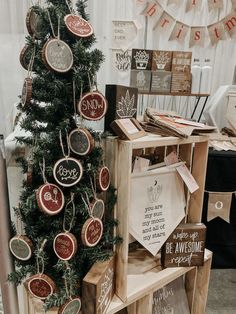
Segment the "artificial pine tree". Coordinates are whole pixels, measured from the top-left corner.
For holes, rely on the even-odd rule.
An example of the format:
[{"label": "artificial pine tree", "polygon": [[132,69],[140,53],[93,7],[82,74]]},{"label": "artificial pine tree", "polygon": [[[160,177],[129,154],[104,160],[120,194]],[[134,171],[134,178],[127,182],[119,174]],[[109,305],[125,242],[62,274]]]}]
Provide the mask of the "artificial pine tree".
[{"label": "artificial pine tree", "polygon": [[[9,275],[9,280],[18,284],[22,283],[30,276],[37,275],[39,271],[50,277],[55,282],[56,292],[45,299],[46,308],[63,305],[69,297],[81,296],[81,281],[96,260],[104,260],[110,256],[112,251],[112,245],[119,239],[113,237],[113,229],[116,224],[111,214],[115,201],[114,189],[111,187],[96,198],[96,177],[103,160],[103,151],[100,142],[100,136],[96,132],[82,128],[83,133],[91,144],[90,149],[83,154],[78,155],[73,148],[69,149],[68,136],[81,122],[75,107],[76,101],[93,88],[93,80],[104,58],[100,50],[91,48],[95,41],[94,34],[79,38],[69,32],[64,20],[65,16],[72,13],[71,0],[46,0],[46,7],[34,6],[30,9],[33,14],[33,26],[28,19],[28,29],[31,36],[26,37],[27,44],[21,56],[21,64],[28,69],[27,81],[25,81],[19,108],[24,117],[21,123],[22,128],[32,135],[17,139],[30,149],[28,157],[18,159],[27,178],[24,182],[19,205],[15,210],[16,215],[24,227],[25,240],[32,251],[32,256],[20,260],[15,258],[16,271]],[[102,208],[102,200],[105,200],[106,219],[103,218],[103,234],[101,239],[95,246],[88,246],[87,239],[84,235],[86,224],[91,217],[89,211],[96,201],[100,202],[98,207]],[[56,71],[47,59],[52,57],[52,64],[56,56],[45,53],[45,44],[52,38],[62,41],[71,48],[73,61],[72,67],[62,71],[58,62]],[[63,158],[71,158],[75,161],[79,176],[76,184],[62,184],[58,184],[55,168],[56,163]],[[66,233],[74,246],[70,257],[54,251],[55,239],[60,233]],[[45,200],[57,203],[58,207],[49,210],[40,203],[40,193],[45,186],[51,188],[44,193]],[[78,15],[87,21],[88,17],[85,12],[86,0],[78,0],[76,6]],[[17,227],[13,225],[13,232],[20,234]],[[58,181],[62,182],[64,173]],[[65,58],[65,63],[71,63]]]}]

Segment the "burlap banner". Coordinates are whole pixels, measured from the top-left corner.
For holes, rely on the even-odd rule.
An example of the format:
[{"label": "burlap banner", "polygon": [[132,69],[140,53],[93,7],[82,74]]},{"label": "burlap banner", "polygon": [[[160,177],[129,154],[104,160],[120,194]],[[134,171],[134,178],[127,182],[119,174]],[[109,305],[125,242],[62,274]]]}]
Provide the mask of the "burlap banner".
[{"label": "burlap banner", "polygon": [[207,221],[210,221],[215,218],[218,217],[222,218],[224,220],[229,223],[230,221],[230,210],[232,199],[232,192],[207,192],[209,193],[208,204]]},{"label": "burlap banner", "polygon": [[202,0],[187,0],[186,7],[186,12],[188,12],[193,9],[200,10],[202,5]]},{"label": "burlap banner", "polygon": [[226,39],[225,38],[225,29],[224,25],[220,22],[219,22],[212,24],[208,26],[208,31],[212,45],[214,45],[220,40]]},{"label": "burlap banner", "polygon": [[209,11],[216,9],[223,9],[224,7],[224,5],[223,0],[208,0],[208,7]]},{"label": "burlap banner", "polygon": [[205,41],[205,27],[191,27],[190,32],[190,36],[189,47],[191,48],[193,46],[202,46],[203,48]]},{"label": "burlap banner", "polygon": [[231,37],[235,37],[236,31],[236,12],[233,11],[223,19],[223,22],[225,26],[226,31],[227,31],[230,36]]},{"label": "burlap banner", "polygon": [[185,39],[190,27],[189,26],[178,21],[176,21],[176,23],[173,29],[169,38],[169,40],[175,40],[179,42],[184,42]]},{"label": "burlap banner", "polygon": [[141,13],[141,14],[146,16],[153,17],[159,15],[157,16],[161,16],[161,15],[163,11],[163,8],[162,7],[158,2],[154,1],[150,2],[148,2],[145,8]]},{"label": "burlap banner", "polygon": [[175,23],[176,22],[174,18],[165,11],[164,10],[160,18],[156,24],[154,25],[153,30],[156,29],[159,31],[171,31],[172,28]]},{"label": "burlap banner", "polygon": [[231,0],[232,4],[232,9],[236,9],[236,0]]}]

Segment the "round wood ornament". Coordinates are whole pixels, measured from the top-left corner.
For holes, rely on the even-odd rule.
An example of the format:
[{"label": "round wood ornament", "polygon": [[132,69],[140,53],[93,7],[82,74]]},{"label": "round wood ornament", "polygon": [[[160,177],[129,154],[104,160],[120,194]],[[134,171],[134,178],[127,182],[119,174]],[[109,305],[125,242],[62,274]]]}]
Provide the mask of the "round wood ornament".
[{"label": "round wood ornament", "polygon": [[57,161],[55,165],[54,166],[53,173],[54,177],[58,184],[59,184],[66,187],[70,187],[78,183],[80,180],[82,176],[83,172],[83,168],[81,163],[77,159],[69,157],[65,158],[63,158]]},{"label": "round wood ornament", "polygon": [[107,111],[108,107],[107,101],[103,95],[99,92],[97,91],[93,91],[95,92],[91,92],[84,94],[78,103],[78,111],[82,117],[88,120],[91,120],[96,121],[102,119],[105,115]]},{"label": "round wood ornament", "polygon": [[30,259],[32,255],[33,244],[31,240],[26,236],[24,235],[19,235],[21,236],[16,236],[11,239],[9,243],[9,247],[12,254],[18,259],[22,261],[26,261]]},{"label": "round wood ornament", "polygon": [[88,154],[93,150],[94,146],[94,139],[91,134],[87,129],[83,128],[78,128],[76,129],[71,131],[71,132],[69,135],[69,145],[71,150],[75,153],[83,156]]},{"label": "round wood ornament", "polygon": [[89,218],[84,224],[82,229],[81,236],[82,243],[86,246],[91,247],[93,247],[97,245],[101,238],[103,233],[103,226],[102,221],[98,218]]},{"label": "round wood ornament", "polygon": [[28,70],[29,65],[31,57],[31,50],[30,50],[28,45],[25,45],[22,49],[20,53],[20,58],[19,56],[20,62],[22,66],[25,70]]},{"label": "round wood ornament", "polygon": [[35,8],[30,8],[27,13],[26,18],[26,26],[29,34],[33,37],[33,36],[37,39],[39,39],[40,33],[40,27],[39,23],[40,19],[39,14],[33,9]]},{"label": "round wood ornament", "polygon": [[67,261],[69,260],[76,254],[77,250],[77,240],[74,235],[68,232],[62,232],[55,237],[53,244],[54,251],[58,258],[62,260]]},{"label": "round wood ornament", "polygon": [[56,287],[54,281],[48,276],[44,274],[36,274],[28,279],[27,284],[28,290],[32,296],[42,300],[46,299],[46,298],[54,293]]},{"label": "round wood ornament", "polygon": [[81,306],[81,298],[80,300],[79,296],[68,301],[62,306],[60,308],[58,312],[58,314],[78,314],[80,312]]},{"label": "round wood ornament", "polygon": [[101,191],[105,191],[109,188],[110,182],[110,172],[108,168],[109,167],[103,166],[98,170],[97,177],[97,189]]},{"label": "round wood ornament", "polygon": [[32,78],[28,77],[26,78],[25,78],[22,90],[21,102],[23,106],[24,106],[30,103],[32,96]]},{"label": "round wood ornament", "polygon": [[63,41],[55,38],[51,39],[49,39],[44,45],[42,51],[42,58],[44,62],[49,69],[59,73],[65,73],[69,71],[72,68],[73,64],[73,54],[70,47]]},{"label": "round wood ornament", "polygon": [[100,199],[95,199],[91,205],[91,215],[92,217],[102,219],[102,218],[104,214],[105,208],[104,201]]},{"label": "round wood ornament", "polygon": [[93,33],[93,28],[90,23],[78,15],[69,14],[64,17],[65,24],[69,32],[73,35],[77,37],[88,37],[92,35]]},{"label": "round wood ornament", "polygon": [[60,188],[54,184],[46,183],[39,187],[39,188],[36,192],[36,196],[38,205],[41,210],[45,213],[49,215],[55,215],[59,213],[63,208],[65,203],[64,195]]}]

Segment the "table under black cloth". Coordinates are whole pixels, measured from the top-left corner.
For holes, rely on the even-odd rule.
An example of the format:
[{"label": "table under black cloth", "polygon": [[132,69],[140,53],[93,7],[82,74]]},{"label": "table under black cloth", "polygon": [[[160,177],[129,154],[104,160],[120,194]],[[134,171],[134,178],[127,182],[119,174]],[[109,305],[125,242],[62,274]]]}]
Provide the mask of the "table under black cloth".
[{"label": "table under black cloth", "polygon": [[[205,191],[202,218],[203,223],[207,226],[206,247],[213,252],[213,257],[212,268],[236,268],[236,205],[235,194],[233,194],[230,212],[230,224],[218,217],[208,222],[207,221],[208,195],[210,195]],[[232,192],[236,191],[236,152],[230,151],[215,151],[210,149],[208,159],[207,171],[205,189],[206,191],[217,192]]]}]

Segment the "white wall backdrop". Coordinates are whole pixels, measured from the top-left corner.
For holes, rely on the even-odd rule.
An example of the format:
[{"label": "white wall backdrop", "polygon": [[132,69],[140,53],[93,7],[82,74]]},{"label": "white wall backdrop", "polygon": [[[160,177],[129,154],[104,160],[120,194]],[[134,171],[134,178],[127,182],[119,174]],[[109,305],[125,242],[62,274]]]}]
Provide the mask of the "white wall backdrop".
[{"label": "white wall backdrop", "polygon": [[[103,92],[105,84],[129,84],[129,72],[125,73],[120,72],[112,66],[112,44],[111,40],[112,36],[112,20],[136,20],[141,24],[142,28],[138,30],[138,35],[133,44],[134,48],[162,49],[173,50],[193,50],[193,57],[200,57],[202,62],[205,58],[210,58],[213,67],[212,86],[212,93],[221,85],[231,84],[232,80],[236,56],[236,41],[229,38],[212,47],[208,40],[203,48],[196,47],[192,49],[188,49],[188,39],[184,44],[180,44],[174,41],[168,41],[169,34],[162,34],[157,31],[152,30],[156,17],[148,18],[147,25],[147,40],[145,44],[145,17],[139,14],[145,6],[138,4],[136,0],[88,0],[88,8],[97,39],[97,47],[103,51],[106,57],[106,60],[101,69],[98,76],[98,87]],[[32,1],[28,0],[0,0],[0,107],[0,133],[7,135],[11,132],[12,125],[11,116],[12,110],[21,92],[24,77],[26,74],[19,62],[19,55],[24,43],[24,37],[26,33],[25,18],[27,10],[36,0]],[[206,26],[219,20],[231,11],[231,0],[224,0],[224,10],[209,12],[207,6],[207,0],[203,0],[202,12],[192,11],[185,13],[186,0],[181,1],[181,6],[166,6],[167,0],[160,0],[160,2],[169,14],[177,20],[192,26]]]}]

